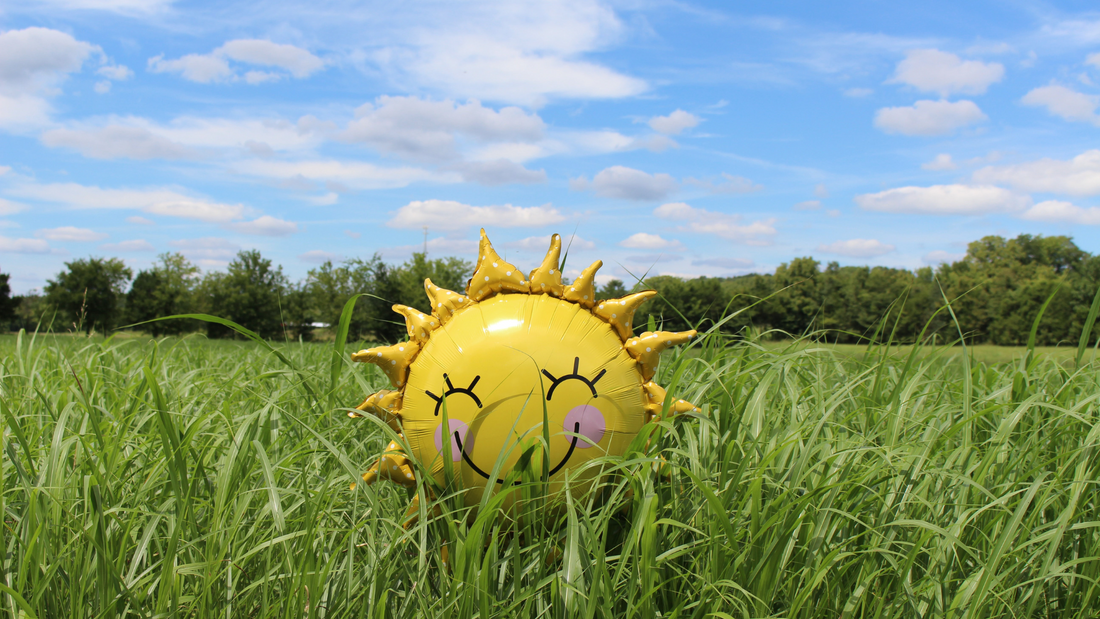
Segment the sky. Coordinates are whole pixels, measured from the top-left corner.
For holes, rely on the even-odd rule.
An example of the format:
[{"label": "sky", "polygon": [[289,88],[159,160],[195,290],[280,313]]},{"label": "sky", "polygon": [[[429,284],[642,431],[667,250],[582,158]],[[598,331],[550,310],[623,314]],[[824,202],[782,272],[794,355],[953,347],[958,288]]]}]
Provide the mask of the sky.
[{"label": "sky", "polygon": [[460,2],[97,0],[5,0],[0,6],[0,266],[17,294],[41,288],[68,262],[92,256],[121,258],[137,273],[166,252],[180,252],[204,270],[222,270],[241,249],[258,249],[297,281],[322,262],[379,255],[399,263],[426,246],[430,257],[476,258],[478,229],[484,226],[500,254],[526,271],[537,267],[555,231],[569,247],[565,275],[574,277],[596,258],[605,261],[599,281],[665,274],[692,277],[768,272],[796,257],[913,269],[960,259],[968,243],[988,235],[1069,235],[1085,251],[1100,252],[1100,11],[1087,2],[775,2],[765,3],[563,0]]}]

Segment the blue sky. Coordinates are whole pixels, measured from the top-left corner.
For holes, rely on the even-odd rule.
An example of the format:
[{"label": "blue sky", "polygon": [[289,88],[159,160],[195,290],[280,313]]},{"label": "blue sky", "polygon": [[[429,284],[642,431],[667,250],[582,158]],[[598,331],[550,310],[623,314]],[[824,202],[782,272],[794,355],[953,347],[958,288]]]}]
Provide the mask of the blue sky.
[{"label": "blue sky", "polygon": [[160,252],[180,251],[204,269],[222,269],[240,249],[257,248],[298,279],[321,261],[381,253],[389,261],[403,261],[428,238],[429,255],[474,258],[478,227],[485,226],[500,252],[523,268],[536,267],[552,232],[574,237],[567,273],[604,259],[603,280],[647,273],[720,276],[769,271],[794,257],[915,268],[961,257],[968,242],[986,235],[1069,234],[1087,251],[1100,253],[1100,12],[1086,2],[767,3],[758,8],[730,3],[566,0],[558,2],[201,2],[162,0],[8,0],[0,8],[0,270],[11,274],[16,293],[42,287],[67,261],[88,256],[118,256],[136,269],[148,267]]}]

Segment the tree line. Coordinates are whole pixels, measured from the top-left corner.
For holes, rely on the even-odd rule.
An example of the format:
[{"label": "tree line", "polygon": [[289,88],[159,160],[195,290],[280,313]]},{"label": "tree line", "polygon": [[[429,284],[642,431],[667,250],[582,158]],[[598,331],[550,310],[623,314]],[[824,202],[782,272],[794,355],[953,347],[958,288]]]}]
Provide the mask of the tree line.
[{"label": "tree line", "polygon": [[[954,262],[912,270],[883,267],[843,267],[804,256],[783,264],[772,274],[755,274],[729,278],[655,276],[630,286],[613,279],[599,289],[599,298],[616,298],[638,289],[655,289],[661,294],[640,308],[635,323],[644,326],[649,316],[665,330],[707,329],[716,324],[725,333],[817,333],[832,342],[851,343],[889,337],[904,343],[931,336],[950,342],[963,333],[969,343],[1025,344],[1041,307],[1050,300],[1036,334],[1039,345],[1076,344],[1100,284],[1100,258],[1078,248],[1069,237],[1020,235],[1013,240],[991,235],[969,245],[965,257]],[[430,312],[423,289],[424,278],[451,290],[463,290],[474,266],[471,262],[453,257],[431,259],[419,252],[402,264],[388,264],[378,255],[322,264],[297,283],[290,281],[279,267],[255,250],[241,251],[225,270],[202,273],[180,253],[162,254],[152,267],[136,273],[117,258],[77,259],[47,283],[43,293],[11,297],[7,274],[0,274],[0,327],[106,333],[121,326],[145,323],[135,327],[157,337],[204,330],[209,337],[231,337],[235,333],[220,324],[190,320],[147,321],[174,314],[207,313],[232,320],[267,338],[307,340],[337,325],[347,300],[361,293],[350,320],[349,339],[395,341],[404,337],[404,322],[389,309],[395,302]]]}]

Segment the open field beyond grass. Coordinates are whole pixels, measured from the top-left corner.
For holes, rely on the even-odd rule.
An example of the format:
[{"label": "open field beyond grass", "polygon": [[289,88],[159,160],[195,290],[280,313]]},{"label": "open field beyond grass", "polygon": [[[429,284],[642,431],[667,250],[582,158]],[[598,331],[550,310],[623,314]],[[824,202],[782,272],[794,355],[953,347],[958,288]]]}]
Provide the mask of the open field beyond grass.
[{"label": "open field beyond grass", "polygon": [[[664,360],[657,380],[704,408],[704,414],[663,422],[649,449],[608,461],[604,492],[559,514],[529,513],[511,526],[493,513],[464,513],[451,490],[424,500],[424,517],[408,530],[402,527],[407,491],[387,483],[348,489],[389,440],[376,423],[348,418],[345,410],[384,384],[376,367],[351,366],[330,344],[275,344],[280,357],[261,344],[187,338],[162,341],[0,336],[0,412],[3,422],[0,486],[0,607],[12,617],[823,617],[1094,617],[1100,604],[1100,458],[1100,363],[1057,352],[1012,350],[1008,364],[979,348],[972,358],[947,349],[877,351],[803,343],[731,344],[711,336]],[[668,477],[653,474],[658,454],[668,460]]]}]

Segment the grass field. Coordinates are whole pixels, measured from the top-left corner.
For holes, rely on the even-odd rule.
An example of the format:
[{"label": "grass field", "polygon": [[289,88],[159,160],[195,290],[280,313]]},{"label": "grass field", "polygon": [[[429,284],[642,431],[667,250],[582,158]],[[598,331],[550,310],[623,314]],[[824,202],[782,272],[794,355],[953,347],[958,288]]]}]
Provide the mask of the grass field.
[{"label": "grass field", "polygon": [[[46,337],[0,336],[0,411],[2,415],[0,607],[11,616],[46,617],[1095,617],[1100,606],[1100,458],[1100,362],[1015,350],[1010,363],[997,363],[953,349],[884,351],[794,343],[728,343],[713,337],[664,360],[658,380],[704,408],[703,414],[664,423],[649,450],[606,462],[611,473],[601,494],[557,514],[531,514],[508,527],[492,512],[471,516],[446,492],[431,502],[442,514],[402,528],[407,491],[386,483],[348,488],[388,439],[368,420],[350,421],[343,410],[384,384],[376,368],[334,362],[333,344],[276,344],[273,351],[253,342]],[[657,455],[668,459],[668,477],[653,474]]]}]

